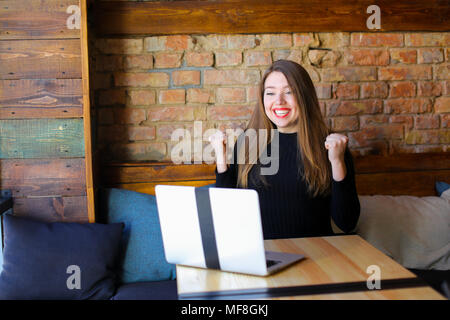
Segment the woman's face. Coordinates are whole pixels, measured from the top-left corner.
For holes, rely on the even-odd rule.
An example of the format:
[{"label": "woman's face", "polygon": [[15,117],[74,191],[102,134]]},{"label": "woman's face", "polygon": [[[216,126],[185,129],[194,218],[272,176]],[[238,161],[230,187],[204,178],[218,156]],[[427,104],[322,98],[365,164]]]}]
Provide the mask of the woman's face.
[{"label": "woman's face", "polygon": [[276,71],[272,71],[267,77],[264,84],[264,88],[263,99],[265,112],[267,116],[276,126],[281,133],[292,133],[297,131],[296,125],[299,114],[297,101],[290,87],[286,78],[283,73]]}]

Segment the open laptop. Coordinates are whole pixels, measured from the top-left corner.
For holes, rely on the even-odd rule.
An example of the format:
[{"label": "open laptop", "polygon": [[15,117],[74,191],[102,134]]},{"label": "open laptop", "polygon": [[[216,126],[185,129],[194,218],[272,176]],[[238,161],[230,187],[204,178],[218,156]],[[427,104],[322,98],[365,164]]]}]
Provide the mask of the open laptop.
[{"label": "open laptop", "polygon": [[258,194],[255,190],[245,189],[217,188],[201,188],[181,186],[157,185],[155,189],[163,242],[166,259],[169,263],[263,276],[271,274],[304,258],[304,255],[278,252],[265,252],[264,245]]}]

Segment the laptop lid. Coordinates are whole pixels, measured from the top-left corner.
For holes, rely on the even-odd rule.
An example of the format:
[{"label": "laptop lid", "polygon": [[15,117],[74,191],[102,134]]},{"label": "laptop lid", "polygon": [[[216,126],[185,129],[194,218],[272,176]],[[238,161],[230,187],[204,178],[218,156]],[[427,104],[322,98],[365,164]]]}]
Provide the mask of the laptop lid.
[{"label": "laptop lid", "polygon": [[263,236],[258,195],[255,190],[245,189],[217,188],[198,188],[186,186],[179,186],[157,185],[155,190],[166,260],[170,263],[183,265],[259,275],[267,275]]}]

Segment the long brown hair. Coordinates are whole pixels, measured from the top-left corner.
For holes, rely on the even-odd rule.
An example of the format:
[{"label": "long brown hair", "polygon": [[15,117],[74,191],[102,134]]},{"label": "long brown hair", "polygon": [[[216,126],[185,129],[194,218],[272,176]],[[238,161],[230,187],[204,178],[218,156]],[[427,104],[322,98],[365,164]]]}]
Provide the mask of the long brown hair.
[{"label": "long brown hair", "polygon": [[[283,73],[286,78],[295,97],[298,105],[297,140],[300,159],[303,163],[302,176],[308,186],[308,192],[313,196],[329,193],[331,178],[331,169],[324,143],[329,131],[322,116],[314,85],[307,71],[300,65],[292,61],[286,60],[278,60],[271,65],[265,72],[259,84],[259,93],[258,102],[254,110],[246,130],[253,129],[257,132],[256,137],[247,137],[250,141],[246,144],[249,148],[239,148],[240,158],[245,160],[238,163],[238,186],[245,188],[248,187],[249,172],[255,164],[255,159],[249,159],[249,153],[253,154],[252,149],[258,149],[256,153],[259,157],[272,139],[271,130],[277,128],[266,115],[263,102],[265,81],[269,74],[275,71]],[[267,137],[260,137],[261,132],[267,132]]]}]

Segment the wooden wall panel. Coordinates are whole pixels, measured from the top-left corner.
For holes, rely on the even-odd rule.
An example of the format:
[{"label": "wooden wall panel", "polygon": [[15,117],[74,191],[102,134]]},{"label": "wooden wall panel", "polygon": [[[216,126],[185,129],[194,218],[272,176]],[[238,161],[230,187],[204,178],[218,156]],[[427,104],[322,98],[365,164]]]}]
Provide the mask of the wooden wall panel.
[{"label": "wooden wall panel", "polygon": [[370,31],[365,24],[370,14],[365,13],[369,5],[377,4],[381,10],[381,31],[442,31],[450,29],[450,8],[447,0],[400,0],[396,1],[384,0],[375,1],[371,0],[352,1],[342,0],[333,1],[327,0],[282,0],[278,1],[258,0],[223,0],[221,1],[168,1],[146,2],[126,2],[98,1],[93,5],[94,16],[93,20],[94,28],[98,35],[174,34],[241,33],[319,32],[348,31]]},{"label": "wooden wall panel", "polygon": [[[74,11],[67,9],[71,6],[80,4],[78,0],[2,0],[0,3],[0,39],[16,39],[65,38],[80,38],[80,29],[68,28],[67,23]],[[70,20],[68,25],[72,25]]]},{"label": "wooden wall panel", "polygon": [[81,64],[80,39],[58,40],[6,40],[0,41],[0,79],[46,79],[63,78],[67,79],[74,78],[81,78]]},{"label": "wooden wall panel", "polygon": [[83,117],[83,112],[81,79],[48,79],[36,80],[23,79],[19,80],[0,80],[0,119],[50,118],[68,118]]},{"label": "wooden wall panel", "polygon": [[86,195],[86,183],[84,175],[85,171],[85,162],[83,158],[77,158],[73,159],[22,159],[0,160],[0,189],[10,189],[14,197],[39,196],[81,196]]},{"label": "wooden wall panel", "polygon": [[82,119],[29,119],[25,120],[0,120],[0,158],[4,159],[43,158],[61,158],[84,157],[84,148],[83,123]]},{"label": "wooden wall panel", "polygon": [[18,198],[14,199],[13,211],[15,215],[26,217],[29,217],[43,221],[50,222],[87,222],[87,218],[86,214],[87,210],[86,196],[79,196],[77,197],[38,197]]}]

